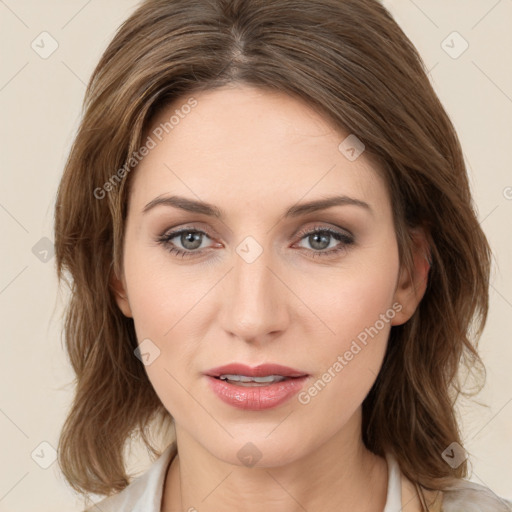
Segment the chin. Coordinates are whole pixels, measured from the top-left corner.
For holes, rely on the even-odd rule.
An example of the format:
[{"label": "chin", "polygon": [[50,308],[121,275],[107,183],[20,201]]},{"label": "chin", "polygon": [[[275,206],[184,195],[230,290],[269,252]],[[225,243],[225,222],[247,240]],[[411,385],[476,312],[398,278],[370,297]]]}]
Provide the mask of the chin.
[{"label": "chin", "polygon": [[210,443],[204,443],[203,446],[216,458],[226,463],[239,466],[266,468],[279,467],[293,462],[307,454],[309,448],[304,445],[304,440],[297,437],[297,429],[290,431],[283,431],[278,433],[268,434],[277,427],[274,423],[270,429],[266,424],[264,429],[252,428],[253,436],[246,428],[241,435],[218,442],[214,440]]}]

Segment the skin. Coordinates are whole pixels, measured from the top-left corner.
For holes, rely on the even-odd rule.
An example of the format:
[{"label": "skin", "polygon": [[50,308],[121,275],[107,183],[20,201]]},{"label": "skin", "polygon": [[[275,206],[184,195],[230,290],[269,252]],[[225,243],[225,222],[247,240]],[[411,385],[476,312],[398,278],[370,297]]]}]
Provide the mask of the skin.
[{"label": "skin", "polygon": [[[376,166],[365,152],[351,162],[337,148],[346,136],[305,103],[290,96],[242,85],[233,85],[194,95],[198,105],[145,157],[134,172],[125,231],[123,273],[112,281],[122,313],[133,318],[139,343],[149,337],[161,353],[146,369],[150,382],[175,421],[178,452],[166,475],[162,511],[249,511],[286,512],[327,510],[381,512],[386,500],[388,474],[386,460],[366,450],[361,437],[361,406],[381,367],[391,326],[406,322],[417,307],[425,289],[424,237],[418,234],[413,275],[400,268],[390,197]],[[307,405],[299,402],[296,396],[280,406],[262,411],[244,411],[223,403],[207,386],[205,370],[232,362],[241,362],[253,366],[269,361],[297,368],[310,375],[306,389],[319,379],[365,328],[371,326],[397,303],[402,308]],[[156,240],[160,235],[183,227],[205,231],[198,254],[182,259]],[[287,207],[340,193],[367,203],[371,209],[344,204],[293,218],[282,218]],[[145,206],[156,198],[172,195],[208,202],[224,210],[223,220],[161,204],[143,213]],[[321,248],[304,232],[319,227],[353,235],[352,245],[329,236]],[[235,250],[250,235],[264,250],[253,263],[246,262]],[[254,467],[243,466],[236,453],[250,441],[262,454]],[[159,114],[150,130],[167,120],[189,97],[180,99]],[[344,249],[332,256],[317,255],[336,246]],[[177,236],[171,240],[181,250],[188,249]],[[402,496],[415,498],[408,483]],[[421,510],[413,498],[406,510]]]}]

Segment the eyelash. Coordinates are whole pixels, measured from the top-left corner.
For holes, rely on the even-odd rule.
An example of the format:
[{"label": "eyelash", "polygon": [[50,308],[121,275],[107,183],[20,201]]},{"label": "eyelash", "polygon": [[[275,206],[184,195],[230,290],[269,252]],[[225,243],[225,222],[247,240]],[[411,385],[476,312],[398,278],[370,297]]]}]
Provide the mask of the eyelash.
[{"label": "eyelash", "polygon": [[[341,243],[335,248],[327,250],[321,250],[303,249],[311,253],[311,257],[331,257],[339,254],[347,250],[350,245],[354,244],[354,239],[351,235],[323,226],[316,226],[310,229],[302,231],[297,234],[299,241],[311,235],[319,233],[327,233],[333,238]],[[193,228],[182,228],[182,229],[163,234],[157,238],[157,242],[162,245],[170,253],[182,258],[192,257],[202,253],[205,249],[199,250],[185,250],[177,248],[170,240],[184,233],[197,233],[205,236],[211,238],[207,233],[201,230]]]}]

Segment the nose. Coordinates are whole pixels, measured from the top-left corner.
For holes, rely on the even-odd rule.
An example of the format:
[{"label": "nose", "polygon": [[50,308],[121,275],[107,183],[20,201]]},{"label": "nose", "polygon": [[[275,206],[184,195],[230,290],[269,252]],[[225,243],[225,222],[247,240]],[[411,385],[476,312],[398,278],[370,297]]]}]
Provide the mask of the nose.
[{"label": "nose", "polygon": [[235,252],[233,256],[233,269],[228,275],[223,287],[223,292],[225,296],[222,301],[222,310],[220,314],[221,326],[231,335],[252,343],[263,343],[275,338],[281,333],[285,331],[289,323],[289,305],[290,293],[286,286],[284,276],[280,276],[269,249],[265,249],[254,261],[247,260]]}]

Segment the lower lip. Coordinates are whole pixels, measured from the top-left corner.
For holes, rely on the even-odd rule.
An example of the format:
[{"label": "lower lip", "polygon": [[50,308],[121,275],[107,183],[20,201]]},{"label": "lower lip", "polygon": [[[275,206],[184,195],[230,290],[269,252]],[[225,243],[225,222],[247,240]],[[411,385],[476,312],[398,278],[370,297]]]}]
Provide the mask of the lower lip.
[{"label": "lower lip", "polygon": [[208,381],[211,388],[218,397],[224,402],[230,405],[241,409],[257,411],[277,407],[299,392],[306,380],[307,376],[292,378],[279,382],[272,383],[264,386],[242,386],[228,383],[215,377],[207,376]]}]

